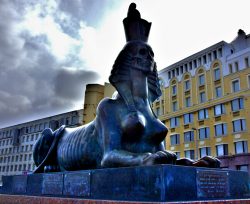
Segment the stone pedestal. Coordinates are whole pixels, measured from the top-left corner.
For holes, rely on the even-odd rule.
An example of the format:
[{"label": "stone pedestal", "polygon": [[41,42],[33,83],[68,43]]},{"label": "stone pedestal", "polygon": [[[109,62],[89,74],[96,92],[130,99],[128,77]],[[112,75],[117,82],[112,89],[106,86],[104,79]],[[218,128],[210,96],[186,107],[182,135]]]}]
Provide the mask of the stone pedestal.
[{"label": "stone pedestal", "polygon": [[103,169],[58,173],[36,174],[24,176],[7,176],[3,177],[3,186],[0,190],[1,194],[24,195],[35,196],[44,196],[91,199],[106,200],[133,201],[158,202],[175,201],[193,201],[227,199],[241,199],[250,197],[249,184],[249,178],[247,172],[188,167],[168,165],[158,165],[156,166],[151,166],[107,169]]}]

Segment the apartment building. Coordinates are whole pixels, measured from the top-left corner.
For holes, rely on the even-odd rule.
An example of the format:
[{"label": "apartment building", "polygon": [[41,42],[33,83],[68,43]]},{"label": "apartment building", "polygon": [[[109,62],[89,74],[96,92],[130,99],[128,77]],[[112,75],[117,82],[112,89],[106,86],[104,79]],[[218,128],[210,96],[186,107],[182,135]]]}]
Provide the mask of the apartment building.
[{"label": "apartment building", "polygon": [[16,125],[3,128],[0,129],[0,183],[1,181],[2,175],[11,175],[26,174],[31,172],[35,169],[35,165],[33,159],[33,148],[36,142],[41,136],[42,131],[46,128],[51,128],[53,131],[62,125],[65,125],[69,127],[73,127],[81,125],[83,121],[83,109],[80,110],[78,110],[65,113],[44,118]]},{"label": "apartment building", "polygon": [[229,43],[222,41],[196,53],[172,65],[165,68],[159,72],[163,95],[153,104],[153,108],[158,117],[169,127],[169,131],[166,141],[166,148],[175,152],[178,157],[185,157],[193,159],[198,159],[206,155],[212,155],[220,158],[222,162],[222,167],[241,170],[249,170],[250,160],[250,154],[248,153],[250,148],[250,79],[250,35],[247,35],[243,30],[239,30],[235,39]]}]

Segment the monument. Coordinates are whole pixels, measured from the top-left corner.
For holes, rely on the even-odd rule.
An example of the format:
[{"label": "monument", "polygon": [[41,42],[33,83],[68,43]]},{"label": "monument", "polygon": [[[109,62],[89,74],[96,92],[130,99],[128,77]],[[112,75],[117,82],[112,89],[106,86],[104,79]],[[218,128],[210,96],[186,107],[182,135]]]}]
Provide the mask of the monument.
[{"label": "monument", "polygon": [[117,90],[117,94],[112,98],[106,98],[102,100],[97,108],[97,116],[91,123],[77,128],[66,128],[63,126],[54,132],[50,129],[44,129],[42,136],[35,146],[34,151],[34,159],[35,163],[38,167],[34,173],[50,172],[57,171],[67,171],[88,169],[118,167],[123,167],[162,164],[178,164],[191,166],[214,167],[219,167],[220,162],[215,158],[206,156],[198,161],[194,161],[184,158],[177,161],[176,156],[173,152],[165,150],[163,142],[168,132],[167,128],[154,114],[151,108],[152,103],[161,95],[161,92],[153,50],[147,43],[151,25],[152,24],[141,18],[139,11],[136,9],[136,5],[133,2],[129,7],[127,16],[123,21],[125,32],[127,42],[115,61],[109,78],[110,82]]},{"label": "monument", "polygon": [[109,78],[110,83],[115,87],[117,91],[112,98],[106,98],[101,101],[97,109],[96,118],[89,124],[75,128],[68,128],[64,126],[53,132],[50,128],[44,130],[34,149],[34,161],[37,167],[32,175],[4,177],[1,192],[7,194],[16,194],[42,196],[69,197],[79,197],[87,199],[95,199],[137,201],[172,201],[237,198],[248,197],[249,190],[248,183],[248,174],[244,172],[227,171],[219,170],[220,161],[213,157],[207,156],[195,161],[186,158],[178,159],[174,153],[166,150],[163,143],[168,131],[167,127],[155,116],[151,108],[152,104],[161,94],[156,64],[154,60],[154,52],[147,42],[149,35],[151,24],[142,18],[134,3],[129,6],[127,17],[123,21],[126,39],[126,43],[116,59]]}]

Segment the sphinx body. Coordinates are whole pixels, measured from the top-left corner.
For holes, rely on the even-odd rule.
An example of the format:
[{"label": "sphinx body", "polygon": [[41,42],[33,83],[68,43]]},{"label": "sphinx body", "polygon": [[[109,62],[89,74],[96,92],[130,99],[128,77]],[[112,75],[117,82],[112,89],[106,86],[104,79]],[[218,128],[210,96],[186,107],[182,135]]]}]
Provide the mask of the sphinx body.
[{"label": "sphinx body", "polygon": [[163,143],[168,131],[166,126],[156,117],[151,108],[152,103],[161,95],[161,91],[152,49],[147,43],[147,39],[151,24],[140,18],[139,12],[135,9],[135,5],[131,4],[128,15],[124,20],[125,31],[127,39],[127,43],[121,51],[116,59],[109,79],[111,84],[115,87],[118,93],[112,98],[106,98],[101,101],[96,110],[96,117],[90,124],[75,128],[66,128],[63,126],[54,132],[48,129],[44,130],[42,136],[35,146],[33,155],[36,166],[38,166],[34,173],[49,171],[63,171],[113,167],[119,167],[149,165],[160,164],[173,164],[188,165],[210,167],[219,167],[219,162],[216,158],[208,157],[204,157],[197,161],[193,161],[185,158],[177,160],[176,155],[170,151],[166,151]]},{"label": "sphinx body", "polygon": [[[129,84],[129,93],[122,93],[126,98],[126,94],[131,94],[133,102],[133,110],[128,108],[129,105],[118,92],[113,98],[106,98],[102,100],[98,106],[95,120],[88,124],[77,128],[62,128],[53,133],[48,130],[44,131],[43,135],[36,145],[34,152],[34,159],[38,167],[35,172],[42,172],[45,168],[58,171],[108,167],[117,167],[128,166],[147,165],[165,163],[173,164],[176,160],[176,155],[165,150],[163,142],[168,131],[166,127],[153,113],[150,104],[150,100],[156,92],[149,91],[149,83],[153,84],[153,82],[149,82],[148,77],[156,76],[156,67],[150,64],[155,62],[144,53],[143,56],[149,58],[144,62],[149,64],[148,69],[131,69],[129,74],[130,80],[112,80],[118,83],[119,91],[123,90],[123,85]],[[120,62],[121,57],[126,65],[131,59],[124,59],[124,53],[129,54],[131,46],[139,52],[143,49],[146,53],[153,52],[148,45],[142,46],[143,42],[133,42],[126,45],[116,61]],[[55,150],[51,154],[51,159],[46,159],[47,154],[40,155],[41,153],[48,152],[51,148]],[[50,144],[44,145],[48,140],[42,138],[53,138],[53,134],[56,139],[50,139]],[[150,99],[149,93],[152,95]]]}]

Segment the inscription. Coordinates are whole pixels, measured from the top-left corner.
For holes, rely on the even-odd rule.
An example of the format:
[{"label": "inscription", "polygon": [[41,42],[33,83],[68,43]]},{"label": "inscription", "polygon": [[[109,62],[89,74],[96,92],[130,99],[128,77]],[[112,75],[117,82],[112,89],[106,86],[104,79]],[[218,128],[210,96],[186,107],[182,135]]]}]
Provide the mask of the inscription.
[{"label": "inscription", "polygon": [[198,198],[224,198],[228,196],[229,196],[229,189],[228,174],[227,172],[219,171],[213,171],[201,170],[197,170],[197,175],[196,179],[197,185],[197,194]]},{"label": "inscription", "polygon": [[26,193],[27,181],[27,176],[14,176],[13,179],[13,192],[16,193]]},{"label": "inscription", "polygon": [[63,183],[63,174],[44,174],[43,178],[42,193],[42,194],[53,195],[62,195]]},{"label": "inscription", "polygon": [[64,176],[64,189],[63,193],[64,195],[77,196],[86,196],[84,197],[90,196],[90,172],[82,172],[80,173],[66,173]]}]

